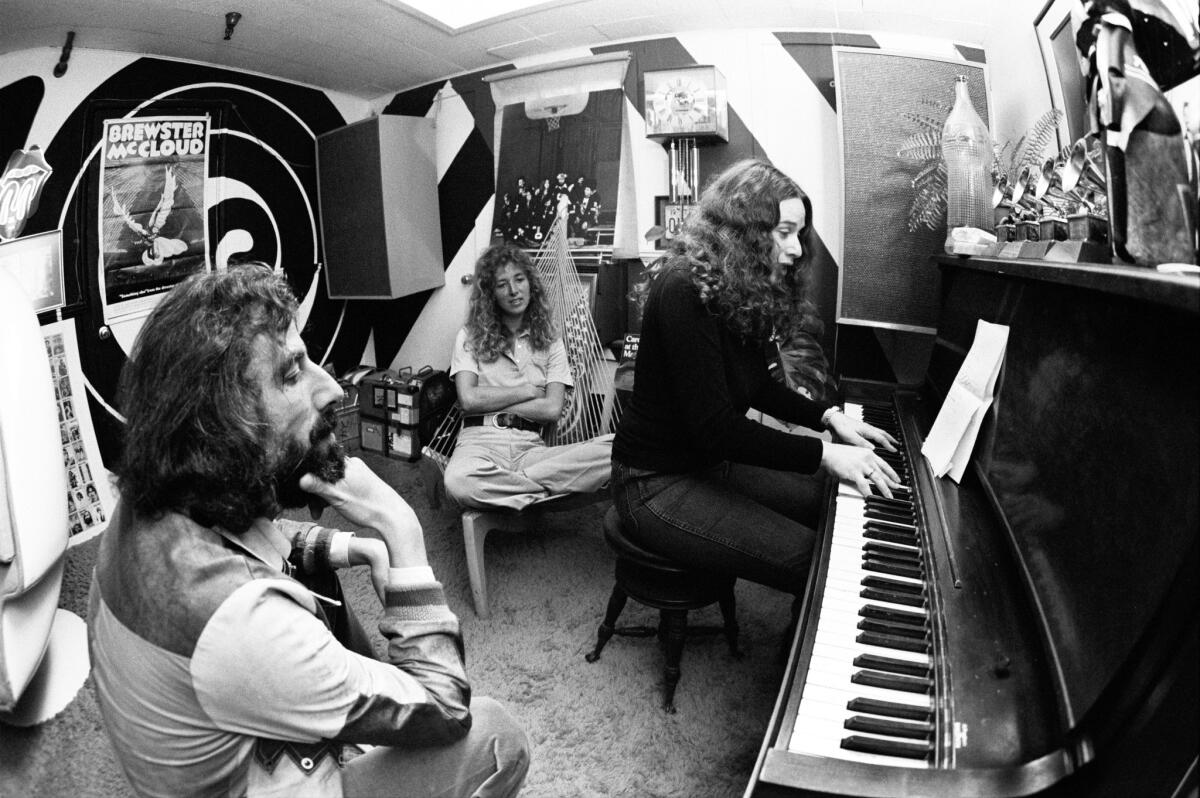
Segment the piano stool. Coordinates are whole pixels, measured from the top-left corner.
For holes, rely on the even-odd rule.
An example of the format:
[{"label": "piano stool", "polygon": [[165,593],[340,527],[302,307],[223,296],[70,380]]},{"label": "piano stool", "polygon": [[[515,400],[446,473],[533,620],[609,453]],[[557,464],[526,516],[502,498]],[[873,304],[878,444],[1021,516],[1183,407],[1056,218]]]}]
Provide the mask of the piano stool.
[{"label": "piano stool", "polygon": [[[622,522],[615,508],[611,506],[604,515],[603,524],[606,541],[616,554],[615,581],[603,621],[598,630],[596,647],[584,657],[589,662],[595,662],[613,635],[636,637],[657,636],[665,649],[663,710],[675,714],[674,695],[681,673],[680,666],[685,639],[689,635],[724,634],[731,654],[736,660],[742,657],[737,645],[738,628],[735,615],[734,578],[687,570],[667,558],[641,548],[624,534]],[[661,612],[658,627],[639,626],[617,627],[616,623],[629,598]],[[719,602],[724,626],[687,626],[687,612]]]}]

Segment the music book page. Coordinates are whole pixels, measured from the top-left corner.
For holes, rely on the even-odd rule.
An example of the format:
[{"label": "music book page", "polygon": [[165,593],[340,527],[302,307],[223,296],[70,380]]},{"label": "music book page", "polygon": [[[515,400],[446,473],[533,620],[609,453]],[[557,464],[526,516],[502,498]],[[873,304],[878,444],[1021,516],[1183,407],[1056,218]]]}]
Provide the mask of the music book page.
[{"label": "music book page", "polygon": [[956,483],[961,480],[983,420],[992,402],[995,385],[1002,364],[1009,331],[1009,327],[979,320],[973,343],[951,387],[935,421],[922,447],[922,452],[936,475],[940,477],[948,474]]}]

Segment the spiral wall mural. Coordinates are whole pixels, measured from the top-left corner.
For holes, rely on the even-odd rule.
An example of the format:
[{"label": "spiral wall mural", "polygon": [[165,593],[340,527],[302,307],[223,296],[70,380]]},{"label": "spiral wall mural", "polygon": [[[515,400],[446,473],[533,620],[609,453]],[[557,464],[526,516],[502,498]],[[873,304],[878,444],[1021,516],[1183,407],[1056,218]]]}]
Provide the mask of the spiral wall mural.
[{"label": "spiral wall mural", "polygon": [[[319,272],[321,256],[315,164],[315,137],[347,122],[324,92],[256,76],[197,65],[143,57],[99,80],[88,96],[71,111],[44,150],[54,171],[45,188],[38,212],[29,221],[25,234],[62,228],[68,304],[63,316],[75,319],[92,418],[106,461],[117,453],[120,419],[116,397],[117,377],[130,349],[132,333],[105,328],[98,270],[99,246],[96,238],[99,126],[103,119],[172,115],[187,110],[210,115],[211,160],[205,188],[208,221],[207,262],[212,266],[237,256],[252,257],[282,268],[303,304],[305,339],[315,360],[328,355],[347,303],[327,299]],[[9,133],[15,142],[28,134]]]}]

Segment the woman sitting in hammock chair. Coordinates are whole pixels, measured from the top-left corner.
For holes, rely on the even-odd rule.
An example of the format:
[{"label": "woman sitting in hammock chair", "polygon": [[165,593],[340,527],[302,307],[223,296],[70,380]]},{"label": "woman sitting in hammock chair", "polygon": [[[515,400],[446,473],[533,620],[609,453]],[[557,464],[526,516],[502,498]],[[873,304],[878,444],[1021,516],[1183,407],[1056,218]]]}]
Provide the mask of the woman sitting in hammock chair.
[{"label": "woman sitting in hammock chair", "polygon": [[509,244],[496,244],[486,249],[477,261],[467,323],[457,334],[450,366],[463,415],[463,425],[443,477],[447,494],[462,506],[480,509],[517,509],[564,494],[596,492],[610,479],[612,433],[582,442],[548,447],[542,437],[543,427],[560,419],[567,388],[574,386],[565,347],[553,322],[545,290],[527,252]]}]

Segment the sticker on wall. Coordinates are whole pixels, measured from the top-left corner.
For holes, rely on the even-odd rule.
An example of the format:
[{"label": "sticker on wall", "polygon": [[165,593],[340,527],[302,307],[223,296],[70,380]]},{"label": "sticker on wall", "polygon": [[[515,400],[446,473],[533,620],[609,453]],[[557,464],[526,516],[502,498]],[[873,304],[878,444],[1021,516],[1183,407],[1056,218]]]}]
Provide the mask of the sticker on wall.
[{"label": "sticker on wall", "polygon": [[162,293],[189,276],[207,270],[207,215],[204,195],[209,153],[209,120],[207,116],[166,116],[104,120],[100,177],[99,228],[102,293],[106,322],[146,315]]},{"label": "sticker on wall", "polygon": [[101,460],[83,387],[84,384],[74,321],[62,321],[41,326],[51,369],[58,412],[64,464],[67,473],[69,546],[81,543],[95,536],[106,527],[114,505],[114,499],[106,470]]},{"label": "sticker on wall", "polygon": [[38,146],[32,146],[27,150],[18,149],[12,153],[0,178],[0,241],[15,239],[20,235],[28,219],[37,210],[43,187],[53,171]]}]

